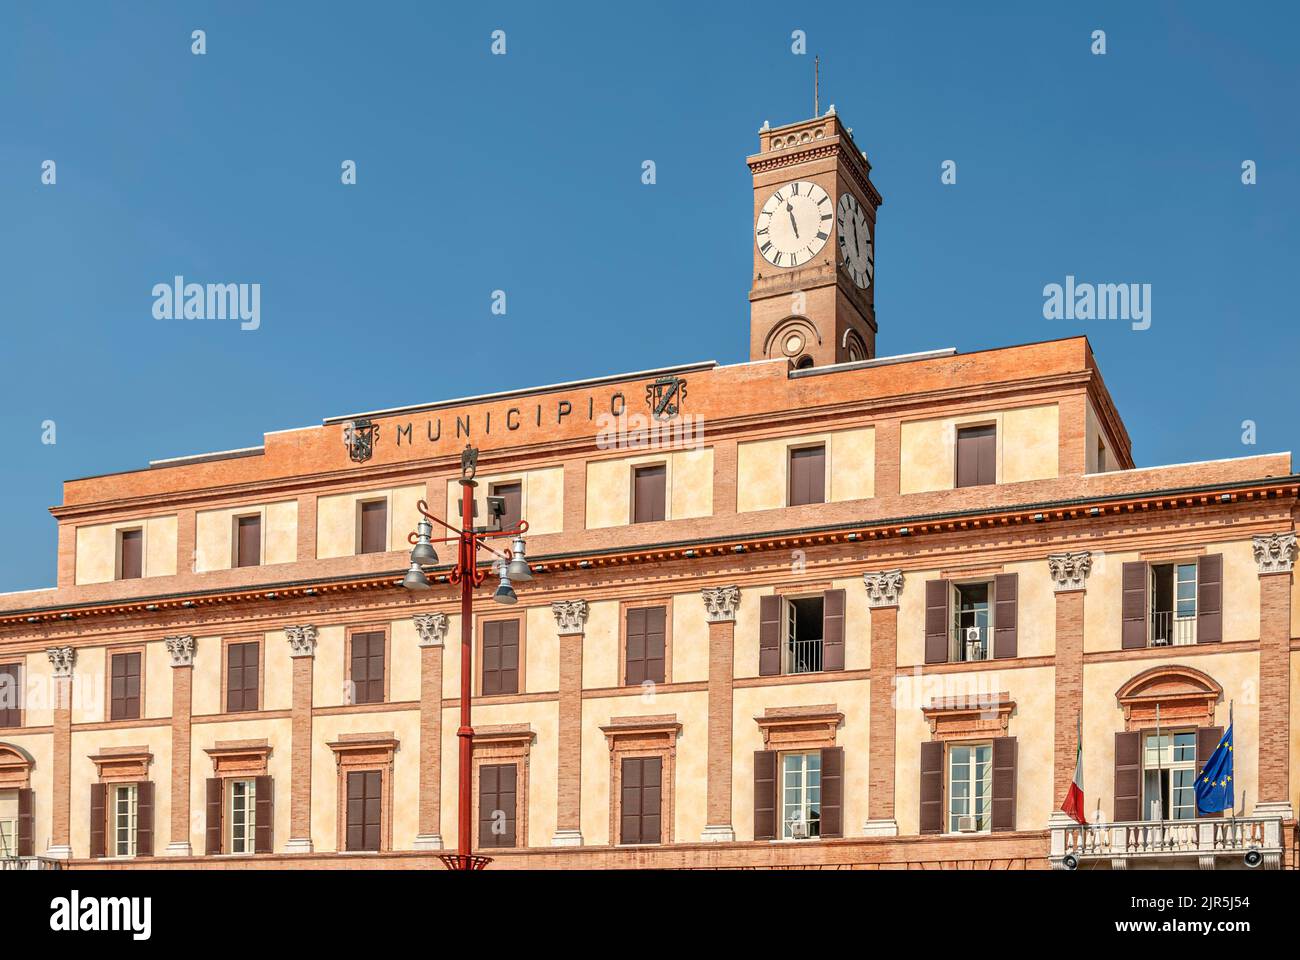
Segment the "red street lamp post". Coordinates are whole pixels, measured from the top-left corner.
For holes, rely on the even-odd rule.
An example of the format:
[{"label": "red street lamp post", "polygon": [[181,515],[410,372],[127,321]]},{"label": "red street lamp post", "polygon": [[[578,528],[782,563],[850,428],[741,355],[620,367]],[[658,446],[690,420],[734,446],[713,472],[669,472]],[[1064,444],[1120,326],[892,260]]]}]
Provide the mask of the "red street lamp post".
[{"label": "red street lamp post", "polygon": [[[467,445],[462,454],[462,485],[461,519],[467,529],[460,529],[429,513],[427,503],[421,500],[417,506],[423,518],[408,539],[412,543],[411,566],[401,584],[411,591],[429,590],[430,585],[425,569],[439,563],[433,543],[457,543],[457,561],[447,575],[447,582],[461,586],[461,671],[458,784],[458,848],[456,854],[443,854],[440,858],[450,870],[482,870],[493,858],[471,853],[472,815],[471,811],[473,732],[471,721],[473,591],[487,580],[489,570],[479,567],[478,550],[483,547],[495,556],[494,573],[499,577],[499,585],[493,597],[497,602],[512,606],[517,600],[512,582],[530,580],[532,575],[525,558],[523,535],[529,527],[523,520],[513,529],[496,530],[474,526],[477,449]],[[513,538],[512,547],[502,552],[488,545],[486,541],[494,538]],[[434,523],[441,525],[450,535],[436,541],[431,538]],[[493,519],[499,519],[500,511],[490,511]]]}]

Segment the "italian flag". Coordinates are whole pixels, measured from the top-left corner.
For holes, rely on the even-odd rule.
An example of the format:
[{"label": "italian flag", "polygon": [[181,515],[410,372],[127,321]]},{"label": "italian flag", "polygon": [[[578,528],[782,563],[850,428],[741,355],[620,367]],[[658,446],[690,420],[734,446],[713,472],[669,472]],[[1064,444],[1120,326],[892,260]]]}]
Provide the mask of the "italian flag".
[{"label": "italian flag", "polygon": [[1087,823],[1084,807],[1082,756],[1081,715],[1075,733],[1077,738],[1076,763],[1074,775],[1061,809],[1065,813],[1078,823],[1083,824]]}]

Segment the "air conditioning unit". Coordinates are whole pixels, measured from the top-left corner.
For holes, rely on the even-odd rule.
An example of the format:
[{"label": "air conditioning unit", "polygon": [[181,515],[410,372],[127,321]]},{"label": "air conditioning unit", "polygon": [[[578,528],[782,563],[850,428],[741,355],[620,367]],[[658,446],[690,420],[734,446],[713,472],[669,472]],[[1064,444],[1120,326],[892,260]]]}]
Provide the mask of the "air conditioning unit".
[{"label": "air conditioning unit", "polygon": [[967,832],[979,832],[978,818],[973,816],[963,816],[958,818],[958,832],[966,833]]},{"label": "air conditioning unit", "polygon": [[806,820],[802,819],[798,819],[790,822],[791,837],[794,839],[806,839],[808,836],[808,825]]},{"label": "air conditioning unit", "polygon": [[982,660],[982,645],[981,628],[973,626],[965,629],[966,661]]}]

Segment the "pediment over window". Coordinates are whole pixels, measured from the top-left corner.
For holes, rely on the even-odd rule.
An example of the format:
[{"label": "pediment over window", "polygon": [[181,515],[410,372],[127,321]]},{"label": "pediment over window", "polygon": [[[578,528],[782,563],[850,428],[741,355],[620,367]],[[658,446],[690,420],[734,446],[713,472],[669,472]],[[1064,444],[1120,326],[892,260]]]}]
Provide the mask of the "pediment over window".
[{"label": "pediment over window", "polygon": [[957,740],[977,738],[983,736],[1005,736],[1009,726],[1009,719],[1017,705],[1006,691],[993,694],[981,693],[932,698],[929,705],[922,707],[922,712],[930,728],[932,740]]},{"label": "pediment over window", "polygon": [[148,779],[148,770],[153,760],[153,756],[148,746],[103,747],[98,754],[89,756],[90,760],[96,765],[101,783],[144,781]]},{"label": "pediment over window", "polygon": [[35,762],[27,751],[15,744],[0,743],[0,788],[8,788],[27,789],[30,785],[30,775]]},{"label": "pediment over window", "polygon": [[1156,666],[1141,673],[1124,683],[1116,693],[1116,699],[1124,711],[1127,729],[1135,730],[1154,725],[1158,704],[1162,723],[1185,721],[1204,724],[1213,720],[1215,707],[1223,695],[1223,687],[1207,674],[1193,668],[1176,664]]},{"label": "pediment over window", "polygon": [[760,729],[766,749],[817,749],[836,746],[836,731],[843,722],[844,715],[835,704],[768,708],[763,715],[754,718]]},{"label": "pediment over window", "polygon": [[215,776],[266,776],[269,755],[272,749],[267,740],[262,740],[218,741],[213,747],[204,749],[213,762]]}]

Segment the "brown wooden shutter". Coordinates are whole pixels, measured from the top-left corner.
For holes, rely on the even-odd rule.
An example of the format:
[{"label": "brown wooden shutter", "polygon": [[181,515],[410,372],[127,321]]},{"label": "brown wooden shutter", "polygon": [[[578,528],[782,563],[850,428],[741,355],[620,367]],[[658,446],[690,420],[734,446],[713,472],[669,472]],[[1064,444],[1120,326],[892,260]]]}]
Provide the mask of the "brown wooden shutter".
[{"label": "brown wooden shutter", "polygon": [[1114,781],[1114,799],[1113,822],[1134,822],[1142,819],[1141,806],[1142,773],[1141,758],[1141,731],[1117,732],[1115,736]]},{"label": "brown wooden shutter", "polygon": [[845,655],[845,621],[846,595],[843,589],[825,591],[823,598],[823,669],[829,671],[839,671],[844,669]]},{"label": "brown wooden shutter", "polygon": [[483,695],[495,695],[501,693],[501,633],[503,621],[487,621],[483,623],[481,647],[481,691]]},{"label": "brown wooden shutter", "polygon": [[[509,848],[516,846],[517,768],[516,764],[487,764],[480,765],[479,848]],[[496,833],[493,828],[498,821],[496,811],[502,812],[504,832]]]},{"label": "brown wooden shutter", "polygon": [[948,636],[950,625],[949,605],[951,592],[949,581],[943,580],[932,580],[926,582],[925,607],[925,664],[947,662],[949,645]]},{"label": "brown wooden shutter", "polygon": [[760,598],[759,674],[763,676],[774,676],[781,674],[781,622],[782,600],[781,596],[769,595]]},{"label": "brown wooden shutter", "polygon": [[625,683],[630,686],[640,685],[646,679],[645,658],[646,608],[633,608],[627,610],[626,617],[625,646]]},{"label": "brown wooden shutter", "polygon": [[788,504],[792,506],[808,504],[817,504],[825,502],[825,445],[813,447],[797,448],[789,450],[789,477]]},{"label": "brown wooden shutter", "polygon": [[254,781],[255,799],[255,853],[271,853],[274,821],[274,782],[271,776],[257,776]]},{"label": "brown wooden shutter", "polygon": [[90,793],[90,822],[89,826],[90,842],[90,858],[102,858],[106,856],[107,798],[107,785],[103,783],[92,783]]},{"label": "brown wooden shutter", "polygon": [[110,720],[128,719],[138,719],[140,715],[140,686],[141,654],[137,652],[113,654],[111,665],[111,689]]},{"label": "brown wooden shutter", "polygon": [[665,683],[666,649],[665,629],[666,611],[664,607],[629,608],[626,619],[625,646],[625,684],[631,686],[639,685],[647,681],[658,683]]},{"label": "brown wooden shutter", "polygon": [[237,544],[236,567],[258,566],[261,562],[261,515],[255,516],[237,517],[236,522]]},{"label": "brown wooden shutter", "polygon": [[233,712],[258,710],[258,682],[260,646],[257,641],[229,644],[227,648],[227,712]]},{"label": "brown wooden shutter", "polygon": [[119,538],[120,562],[120,579],[126,579],[142,578],[142,559],[143,531],[139,529],[121,531]]},{"label": "brown wooden shutter", "polygon": [[1017,625],[1018,603],[1018,573],[997,575],[994,581],[994,633],[993,654],[995,658],[1015,658],[1018,654],[1018,630]]},{"label": "brown wooden shutter", "polygon": [[[1217,726],[1198,728],[1196,732],[1196,771],[1198,776],[1202,772],[1223,736],[1224,728]],[[1202,813],[1198,808],[1195,815],[1199,818],[1224,816],[1226,812]],[[1235,807],[1235,785],[1233,789],[1234,805]]]},{"label": "brown wooden shutter", "polygon": [[518,693],[519,641],[519,622],[515,619],[484,622],[482,650],[482,693],[486,695]]},{"label": "brown wooden shutter", "polygon": [[142,781],[137,784],[137,831],[136,838],[137,856],[154,856],[154,784],[150,781]]},{"label": "brown wooden shutter", "polygon": [[991,484],[996,482],[996,426],[983,426],[959,429],[957,435],[956,464],[956,487],[963,487]]},{"label": "brown wooden shutter", "polygon": [[843,776],[844,750],[840,747],[821,748],[820,794],[821,798],[819,834],[822,838],[835,838],[843,836]]},{"label": "brown wooden shutter", "polygon": [[1212,643],[1221,642],[1223,638],[1222,595],[1222,554],[1200,556],[1197,566],[1197,643]]},{"label": "brown wooden shutter", "polygon": [[1017,742],[1015,737],[999,737],[992,740],[992,805],[991,830],[997,832],[1016,830],[1016,778]]},{"label": "brown wooden shutter", "polygon": [[762,750],[754,752],[754,840],[773,840],[777,838],[777,806],[778,800],[777,777],[777,752]]},{"label": "brown wooden shutter", "polygon": [[517,482],[493,484],[490,490],[491,495],[501,497],[504,501],[504,511],[500,521],[502,530],[508,530],[516,528],[522,518],[522,483]]},{"label": "brown wooden shutter", "polygon": [[378,771],[354,771],[347,774],[346,849],[376,851],[381,850],[382,795],[382,777]]},{"label": "brown wooden shutter", "polygon": [[1148,568],[1146,563],[1135,562],[1122,564],[1122,649],[1141,648],[1147,646],[1147,626],[1148,608],[1147,601],[1148,579]]},{"label": "brown wooden shutter", "polygon": [[920,833],[927,834],[943,833],[944,825],[943,795],[944,773],[944,743],[940,741],[922,741],[920,752]]},{"label": "brown wooden shutter", "polygon": [[351,638],[351,676],[355,703],[380,703],[384,701],[385,639],[383,632],[354,633]]},{"label": "brown wooden shutter", "polygon": [[21,663],[0,664],[0,727],[19,727],[22,721],[22,678]]},{"label": "brown wooden shutter", "polygon": [[222,825],[223,799],[223,782],[221,778],[207,778],[205,785],[205,811],[206,815],[205,832],[205,855],[214,855],[222,853],[223,830]]},{"label": "brown wooden shutter", "polygon": [[661,464],[634,468],[633,499],[633,523],[663,521],[666,516],[666,466]]},{"label": "brown wooden shutter", "polygon": [[360,516],[361,540],[359,553],[363,554],[387,552],[388,522],[386,501],[379,500],[360,503]]},{"label": "brown wooden shutter", "polygon": [[620,843],[661,843],[662,779],[662,759],[658,757],[624,758],[622,763],[620,809]]},{"label": "brown wooden shutter", "polygon": [[34,856],[34,793],[32,789],[19,789],[18,795],[17,856],[22,857]]}]

